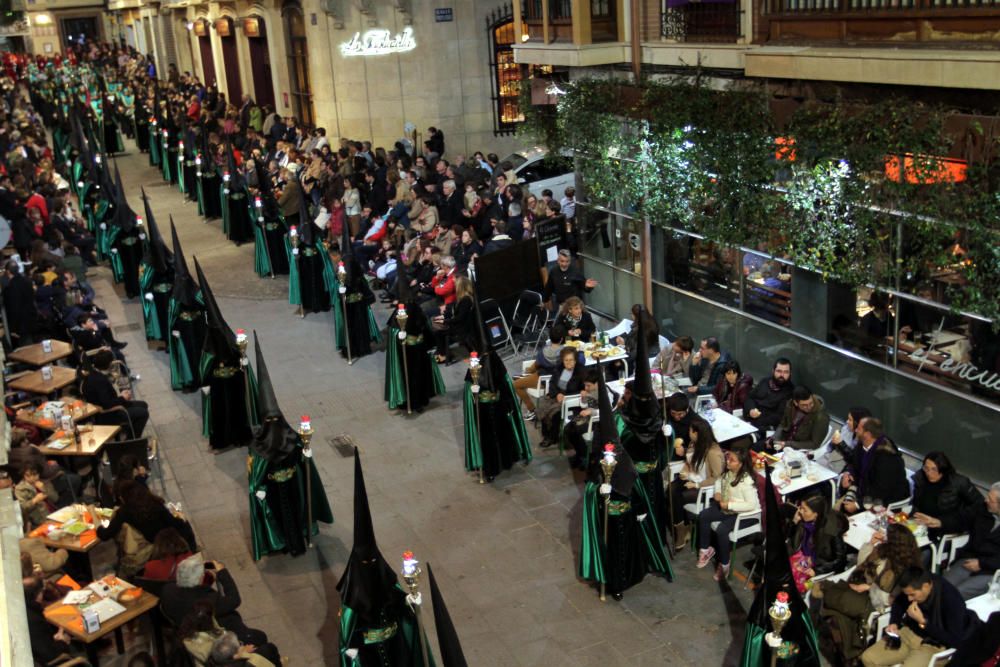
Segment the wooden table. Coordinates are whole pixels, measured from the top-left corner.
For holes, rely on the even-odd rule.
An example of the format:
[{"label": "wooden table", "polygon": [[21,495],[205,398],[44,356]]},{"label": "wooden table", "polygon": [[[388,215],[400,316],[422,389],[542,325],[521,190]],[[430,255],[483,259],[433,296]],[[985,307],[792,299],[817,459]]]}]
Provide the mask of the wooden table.
[{"label": "wooden table", "polygon": [[50,364],[62,359],[68,357],[72,354],[72,345],[63,341],[51,340],[51,352],[45,352],[41,343],[23,346],[18,348],[11,352],[8,356],[10,360],[34,366],[42,366]]},{"label": "wooden table", "polygon": [[80,438],[76,443],[60,449],[48,445],[55,442],[55,438],[51,437],[38,448],[46,456],[96,457],[107,443],[121,431],[121,425],[92,425],[81,431]]},{"label": "wooden table", "polygon": [[52,379],[47,381],[42,378],[41,370],[31,372],[10,381],[8,385],[11,389],[43,395],[49,395],[54,394],[76,382],[77,374],[75,369],[59,366],[51,366]]},{"label": "wooden table", "polygon": [[[50,431],[54,431],[60,429],[60,425],[49,421],[42,416],[42,410],[44,404],[35,410],[22,410],[17,412],[16,416],[16,420],[21,422],[28,423],[38,428]],[[63,412],[72,416],[75,422],[79,423],[87,420],[97,415],[102,409],[96,405],[80,401],[82,405],[79,411],[68,409]]]},{"label": "wooden table", "polygon": [[[43,613],[48,622],[66,631],[72,638],[85,644],[88,658],[91,665],[99,665],[98,647],[94,643],[114,631],[119,656],[125,650],[121,627],[155,609],[160,598],[144,590],[142,594],[135,602],[123,603],[125,611],[103,622],[96,632],[88,633],[83,630],[82,612],[78,605],[70,605],[59,602],[54,603],[46,608]],[[150,619],[161,660],[164,654],[158,648],[163,645],[160,624]]]}]

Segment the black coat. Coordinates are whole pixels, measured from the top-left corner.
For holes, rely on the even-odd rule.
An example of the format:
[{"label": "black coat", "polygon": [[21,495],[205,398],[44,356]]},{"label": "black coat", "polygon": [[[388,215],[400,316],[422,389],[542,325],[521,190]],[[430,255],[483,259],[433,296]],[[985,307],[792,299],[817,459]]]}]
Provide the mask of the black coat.
[{"label": "black coat", "polygon": [[920,512],[942,521],[941,529],[935,529],[941,533],[950,533],[965,532],[969,527],[977,511],[983,504],[983,497],[966,476],[954,472],[936,484],[930,484],[921,469],[913,476],[913,513]]},{"label": "black coat", "polygon": [[34,289],[30,280],[21,273],[12,277],[3,289],[2,295],[8,321],[12,334],[19,336],[31,335],[37,330],[39,323],[39,317],[35,303]]},{"label": "black coat", "polygon": [[215,573],[218,589],[209,586],[181,587],[174,582],[168,583],[164,586],[161,596],[161,608],[165,616],[177,626],[193,608],[196,602],[207,600],[213,607],[213,614],[220,625],[229,629],[226,618],[234,615],[238,617],[237,610],[241,603],[241,598],[237,587],[227,568]]},{"label": "black coat", "polygon": [[127,407],[129,402],[118,395],[110,379],[103,373],[95,369],[87,375],[83,382],[82,389],[85,400],[104,409],[120,406]]},{"label": "black coat", "polygon": [[910,488],[903,459],[897,447],[886,437],[881,443],[875,445],[874,458],[864,478],[859,475],[862,468],[863,448],[859,443],[847,456],[844,472],[851,472],[859,489],[858,498],[859,502],[863,497],[882,500],[885,505],[910,498]]},{"label": "black coat", "polygon": [[995,528],[995,517],[987,508],[985,503],[981,503],[970,522],[970,536],[968,544],[957,552],[957,560],[970,559],[978,559],[982,573],[991,574],[1000,568],[1000,528]]},{"label": "black coat", "polygon": [[574,325],[569,324],[564,314],[560,314],[554,323],[565,327],[567,332],[572,329],[580,329],[580,334],[577,336],[571,336],[567,335],[567,340],[579,340],[589,342],[591,337],[596,331],[596,326],[591,316],[588,312],[584,311],[578,324]]},{"label": "black coat", "polygon": [[957,589],[949,582],[938,575],[932,575],[932,590],[925,602],[918,604],[926,620],[925,628],[921,629],[906,613],[910,603],[906,595],[897,595],[892,605],[890,615],[890,623],[899,626],[907,626],[916,634],[933,644],[947,648],[958,648],[972,633],[980,623],[974,612],[968,610],[965,603]]},{"label": "black coat", "polygon": [[785,405],[791,396],[794,386],[791,382],[787,382],[776,391],[772,391],[769,383],[772,378],[768,377],[759,381],[750,392],[744,404],[745,415],[749,417],[750,410],[756,409],[762,412],[760,416],[751,420],[752,425],[763,431],[776,429],[781,420],[784,413]]},{"label": "black coat", "polygon": [[566,396],[577,395],[582,391],[584,379],[586,375],[585,367],[579,363],[575,366],[565,389],[559,389],[557,381],[564,369],[561,362],[553,372],[549,383],[548,396],[554,399],[560,394]]},{"label": "black coat", "polygon": [[[817,575],[840,572],[845,569],[847,558],[847,546],[842,537],[848,528],[847,520],[838,512],[832,509],[826,516],[824,522],[817,527],[813,535],[813,543],[815,554],[813,569]],[[793,553],[801,548],[804,535],[804,528],[801,522],[792,527],[789,538],[789,552]]]}]

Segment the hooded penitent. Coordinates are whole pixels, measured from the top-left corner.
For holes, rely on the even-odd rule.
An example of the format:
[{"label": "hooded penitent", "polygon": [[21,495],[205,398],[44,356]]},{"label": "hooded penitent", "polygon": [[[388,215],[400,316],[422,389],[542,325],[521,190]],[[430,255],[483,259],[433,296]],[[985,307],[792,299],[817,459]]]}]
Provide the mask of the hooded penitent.
[{"label": "hooded penitent", "polygon": [[647,333],[643,325],[645,320],[642,306],[636,306],[633,311],[636,333],[636,361],[632,393],[632,398],[623,409],[622,417],[637,438],[646,443],[658,437],[661,432],[663,417],[661,408],[654,392],[649,365]]},{"label": "hooded penitent", "polygon": [[209,285],[195,256],[194,260],[198,281],[200,285],[206,313],[206,321],[208,329],[203,354],[212,356],[216,361],[229,365],[239,365],[240,353],[236,341],[236,336],[223,317]]},{"label": "hooded penitent", "polygon": [[[764,519],[765,527],[763,583],[757,588],[747,619],[744,644],[740,665],[744,667],[765,667],[772,664],[772,651],[778,650],[777,665],[795,665],[799,667],[818,667],[821,663],[817,639],[808,611],[795,585],[787,548],[787,540],[771,478],[772,470],[768,467],[765,472],[765,508]],[[790,610],[791,616],[781,634],[784,643],[777,649],[772,649],[766,644],[765,636],[772,628],[768,611],[775,602],[779,594],[783,594]]]},{"label": "hooded penitent", "polygon": [[591,481],[598,484],[604,482],[600,465],[607,444],[614,445],[617,462],[611,482],[613,490],[621,496],[629,497],[638,476],[631,458],[621,446],[615,418],[604,378],[604,369],[599,364],[598,377],[598,398],[599,412],[598,435],[593,439],[589,474]]},{"label": "hooded penitent", "polygon": [[253,429],[254,440],[251,446],[254,454],[272,461],[283,459],[295,450],[300,442],[300,435],[287,423],[278,403],[264,358],[261,344],[255,330],[254,339],[256,356],[257,402],[260,425]]},{"label": "hooded penitent", "polygon": [[173,220],[171,215],[170,221],[173,251],[173,261],[174,269],[169,301],[167,342],[171,369],[171,385],[173,389],[192,390],[201,384],[199,364],[206,334],[206,326],[203,307],[199,295],[199,287],[190,275]]},{"label": "hooded penitent", "polygon": [[170,216],[170,220],[173,250],[174,270],[174,278],[172,294],[173,300],[184,310],[194,310],[202,307],[198,299],[199,287],[191,275],[183,252],[172,216]]},{"label": "hooded penitent", "polygon": [[464,656],[460,641],[447,608],[436,581],[430,563],[426,564],[433,605],[433,609],[442,663],[442,667],[467,667],[468,664]]},{"label": "hooded penitent", "polygon": [[158,228],[148,197],[142,187],[141,191],[146,218],[145,223],[148,233],[147,254],[145,260],[155,273],[158,279],[168,279],[173,270],[173,257],[164,240]]}]

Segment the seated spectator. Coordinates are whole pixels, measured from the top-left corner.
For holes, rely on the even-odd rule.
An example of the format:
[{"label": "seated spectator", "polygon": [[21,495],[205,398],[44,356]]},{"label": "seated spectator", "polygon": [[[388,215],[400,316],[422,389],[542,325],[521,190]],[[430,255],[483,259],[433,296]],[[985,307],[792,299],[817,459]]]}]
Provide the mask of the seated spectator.
[{"label": "seated spectator", "polygon": [[174,581],[176,577],[178,564],[192,555],[191,547],[185,539],[176,528],[168,527],[158,532],[153,543],[153,550],[150,560],[145,563],[142,576],[146,578],[161,581]]},{"label": "seated spectator", "polygon": [[[129,481],[121,485],[120,490],[122,504],[117,507],[108,525],[97,527],[97,537],[104,541],[114,539],[126,524],[139,533],[151,546],[155,541],[157,536],[161,530],[172,527],[178,531],[191,548],[195,545],[193,530],[188,522],[172,513],[161,498],[151,493],[145,485],[135,481]],[[91,508],[92,514],[97,511]]]},{"label": "seated spectator", "polygon": [[842,537],[849,527],[845,517],[836,510],[831,508],[827,499],[819,495],[811,495],[799,503],[789,535],[789,548],[793,575],[800,592],[805,592],[805,583],[817,575],[827,574],[840,572],[846,568],[847,556],[847,546]]},{"label": "seated spectator", "polygon": [[235,633],[227,631],[216,639],[211,648],[210,656],[212,665],[216,667],[278,667],[281,663],[280,656],[274,646],[270,644],[258,647],[241,643]]},{"label": "seated spectator", "polygon": [[750,423],[757,428],[760,435],[759,443],[763,443],[764,437],[767,431],[775,430],[783,417],[786,405],[791,396],[794,386],[791,381],[791,362],[785,358],[780,358],[775,361],[772,371],[772,375],[766,380],[759,381],[748,395],[744,404],[745,416],[749,418]]},{"label": "seated spectator", "polygon": [[440,260],[440,266],[431,281],[431,286],[434,297],[422,306],[425,313],[430,317],[445,314],[447,309],[453,306],[456,300],[455,276],[455,259],[450,256],[442,256]]},{"label": "seated spectator", "polygon": [[867,509],[866,503],[878,501],[886,505],[910,498],[910,488],[902,455],[894,444],[885,434],[881,420],[871,417],[862,419],[857,446],[848,458],[840,480],[840,486],[845,492],[840,502],[840,510],[847,514],[853,514]]},{"label": "seated spectator", "polygon": [[7,455],[8,460],[6,468],[16,479],[21,479],[25,467],[30,463],[36,465],[41,472],[41,480],[52,485],[58,495],[55,505],[60,508],[70,504],[81,495],[82,487],[82,479],[80,475],[64,468],[54,461],[48,460],[35,445],[30,442],[28,432],[22,428],[15,427],[10,430],[10,449]]},{"label": "seated spectator", "polygon": [[583,389],[584,369],[583,365],[578,363],[577,350],[572,347],[565,347],[559,352],[560,363],[554,370],[550,379],[548,393],[540,399],[536,407],[536,416],[541,427],[543,439],[539,446],[543,448],[548,447],[558,442],[561,430],[561,423],[560,419],[562,403],[566,396],[577,395]]},{"label": "seated spectator", "polygon": [[948,648],[957,648],[973,633],[978,624],[975,614],[967,608],[958,591],[946,580],[918,566],[912,566],[899,576],[900,594],[896,596],[891,608],[889,625],[886,629],[886,636],[898,638],[899,647],[893,648],[886,640],[880,639],[862,654],[862,662],[867,667],[889,666],[902,664],[906,667],[927,665],[934,654]]},{"label": "seated spectator", "polygon": [[450,317],[443,315],[438,315],[432,318],[432,327],[435,333],[436,347],[436,359],[438,363],[448,363],[450,353],[449,349],[451,342],[457,342],[464,345],[471,350],[476,325],[473,286],[471,280],[464,276],[458,276],[455,281],[455,295],[456,299]]},{"label": "seated spectator", "polygon": [[114,474],[114,480],[112,488],[112,494],[115,502],[119,504],[122,502],[121,490],[123,485],[127,482],[134,481],[148,487],[148,471],[144,466],[140,464],[136,456],[128,454],[123,456],[118,463],[117,469]]},{"label": "seated spectator", "polygon": [[995,572],[1000,568],[1000,481],[992,485],[984,503],[980,504],[970,521],[969,542],[958,551],[956,559],[949,567],[944,576],[952,585],[956,587],[963,598],[967,600],[987,592]]},{"label": "seated spectator", "polygon": [[858,659],[867,646],[866,631],[868,617],[872,611],[882,613],[889,608],[896,593],[899,576],[911,567],[921,565],[921,555],[912,531],[902,524],[890,524],[883,539],[879,534],[860,548],[856,567],[849,580],[836,582],[814,581],[811,589],[813,598],[822,600],[821,616],[828,621],[840,658],[847,664]]},{"label": "seated spectator", "polygon": [[833,432],[831,444],[841,455],[846,457],[854,448],[858,443],[857,435],[860,425],[860,423],[863,418],[872,416],[870,410],[864,407],[853,407],[849,409],[847,419],[840,429]]},{"label": "seated spectator", "polygon": [[678,461],[685,459],[690,436],[690,428],[692,423],[697,417],[690,408],[690,402],[686,394],[676,393],[668,397],[667,402],[668,423],[670,427],[673,439],[673,453],[672,460]]},{"label": "seated spectator", "polygon": [[19,540],[19,547],[22,557],[27,556],[33,565],[33,569],[37,569],[42,575],[47,577],[57,573],[62,569],[68,559],[68,553],[66,549],[51,550],[38,538],[25,537]]},{"label": "seated spectator", "polygon": [[927,527],[929,539],[938,541],[942,535],[949,533],[962,533],[968,530],[976,513],[983,503],[983,497],[967,477],[957,472],[944,452],[931,452],[924,457],[922,467],[913,477],[913,506],[911,516],[914,521]]},{"label": "seated spectator", "polygon": [[[729,575],[731,549],[730,534],[735,525],[739,513],[755,511],[761,509],[756,485],[754,468],[748,449],[741,449],[731,451],[726,454],[726,470],[714,484],[714,496],[709,507],[703,509],[698,518],[698,539],[699,555],[697,567],[704,568],[716,557],[717,563],[714,579],[720,581]],[[718,551],[710,545],[714,533]]]},{"label": "seated spectator", "polygon": [[559,364],[561,351],[564,347],[565,335],[565,329],[561,326],[553,326],[550,330],[548,343],[536,352],[535,360],[527,368],[522,376],[513,381],[515,392],[521,401],[526,410],[525,419],[529,421],[535,419],[535,404],[527,389],[538,387],[538,380],[541,375],[551,375]]},{"label": "seated spectator", "polygon": [[669,491],[672,495],[671,507],[674,513],[671,519],[675,537],[675,551],[683,548],[687,543],[690,535],[689,518],[683,508],[685,504],[695,503],[701,487],[713,487],[725,468],[725,456],[716,439],[709,423],[701,419],[695,418],[690,423],[688,438],[690,444],[684,453],[685,462],[682,469],[670,483]]},{"label": "seated spectator", "polygon": [[661,349],[657,355],[652,367],[660,369],[669,377],[681,376],[689,378],[691,361],[693,354],[693,339],[689,336],[680,336],[668,347]]},{"label": "seated spectator", "polygon": [[692,358],[689,377],[692,385],[686,390],[691,394],[705,395],[711,394],[722,375],[722,369],[731,358],[728,352],[722,351],[719,342],[716,337],[712,336],[702,340],[699,350]]},{"label": "seated spectator", "polygon": [[455,257],[457,269],[461,272],[466,273],[470,264],[473,263],[474,259],[483,252],[482,246],[479,242],[476,233],[473,229],[469,228],[463,230],[460,237],[460,241],[453,255]]},{"label": "seated spectator", "polygon": [[[588,429],[592,417],[598,413],[599,403],[599,369],[585,369],[583,388],[580,393],[581,401],[581,407],[572,409],[570,421],[564,425],[564,433],[568,447],[573,449],[575,454],[570,461],[570,466],[575,469],[585,470],[588,462],[587,445],[584,436]],[[607,388],[611,405],[616,405],[618,401],[618,394],[611,389]],[[631,391],[630,383],[626,387],[626,391]]]},{"label": "seated spectator", "polygon": [[722,368],[722,374],[713,391],[713,395],[719,408],[731,414],[737,411],[743,411],[746,398],[753,385],[752,375],[743,373],[737,361],[731,360]]},{"label": "seated spectator", "polygon": [[792,399],[786,406],[784,415],[773,437],[773,445],[775,450],[779,451],[785,447],[806,450],[816,450],[821,446],[827,435],[830,420],[821,397],[813,394],[805,385],[799,385],[793,390]]},{"label": "seated spectator", "polygon": [[238,589],[228,569],[218,561],[206,561],[199,552],[178,563],[176,582],[164,585],[161,597],[161,609],[167,618],[178,625],[193,612],[204,613],[205,609],[196,605],[207,602],[207,609],[216,623],[224,629],[234,632],[242,643],[261,647],[268,642],[265,632],[247,627],[238,611],[241,601]]},{"label": "seated spectator", "polygon": [[562,325],[566,330],[568,340],[589,342],[592,336],[596,331],[596,326],[591,316],[584,308],[583,301],[577,297],[570,297],[563,302],[554,324]]},{"label": "seated spectator", "polygon": [[93,369],[85,378],[82,385],[83,396],[86,401],[96,405],[106,411],[95,417],[95,422],[101,424],[118,424],[129,429],[130,437],[134,439],[141,437],[149,418],[148,406],[145,402],[133,400],[131,390],[125,390],[119,395],[111,381],[106,374],[110,369],[114,358],[110,350],[99,350],[93,357]]},{"label": "seated spectator", "polygon": [[46,596],[46,584],[40,576],[33,575],[22,579],[31,652],[36,664],[46,665],[71,659],[80,653],[71,645],[69,634],[61,628],[56,628],[44,618],[43,609],[54,600]]},{"label": "seated spectator", "polygon": [[21,508],[23,515],[33,528],[45,523],[48,515],[57,508],[58,495],[50,481],[41,480],[41,469],[36,463],[25,463],[21,473],[21,480],[14,486],[14,494]]}]

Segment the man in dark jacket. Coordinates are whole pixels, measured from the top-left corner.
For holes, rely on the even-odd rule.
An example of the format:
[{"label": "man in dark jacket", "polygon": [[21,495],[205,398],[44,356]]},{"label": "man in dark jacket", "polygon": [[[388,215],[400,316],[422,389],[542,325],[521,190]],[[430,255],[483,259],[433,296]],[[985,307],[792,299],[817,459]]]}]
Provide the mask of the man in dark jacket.
[{"label": "man in dark jacket", "polygon": [[787,403],[783,417],[774,435],[773,442],[776,449],[787,447],[796,449],[817,450],[825,439],[827,434],[830,420],[821,397],[813,394],[805,385],[799,385],[793,390],[792,400]]},{"label": "man in dark jacket", "polygon": [[918,566],[912,566],[900,575],[899,584],[902,590],[896,597],[891,608],[889,625],[886,629],[886,635],[898,637],[901,645],[897,648],[891,648],[887,641],[879,640],[862,655],[862,661],[866,667],[885,666],[901,664],[911,665],[928,664],[934,654],[945,649],[959,647],[972,633],[979,624],[978,618],[967,608],[958,591],[946,580]]},{"label": "man in dark jacket", "polygon": [[692,360],[689,375],[691,385],[687,390],[690,395],[704,395],[711,394],[723,374],[723,368],[732,359],[727,351],[723,351],[716,337],[712,336],[702,340],[699,351]]},{"label": "man in dark jacket", "polygon": [[750,423],[758,429],[761,437],[757,442],[762,442],[765,432],[769,430],[775,430],[780,422],[784,413],[786,403],[790,399],[794,386],[790,379],[791,371],[791,361],[785,358],[780,358],[775,361],[772,371],[772,376],[766,380],[761,380],[751,391],[744,404],[745,416],[750,417]]},{"label": "man in dark jacket", "polygon": [[881,421],[873,417],[866,417],[861,422],[858,445],[849,455],[839,483],[845,492],[840,509],[848,515],[865,510],[864,499],[881,500],[884,506],[910,497],[910,489],[904,462],[898,449],[886,435]]},{"label": "man in dark jacket", "polygon": [[34,336],[38,331],[40,324],[40,318],[35,302],[34,288],[30,279],[21,273],[18,263],[13,260],[8,260],[4,267],[4,278],[5,282],[2,292],[2,296],[13,341],[15,347],[31,344]]},{"label": "man in dark jacket", "polygon": [[[131,438],[135,439],[141,437],[149,417],[147,402],[132,400],[131,390],[126,390],[119,396],[111,381],[105,373],[110,369],[114,357],[110,350],[102,350],[93,355],[93,368],[84,379],[82,387],[84,400],[98,406],[107,412],[98,415],[94,422],[102,424],[119,424],[124,428],[131,426]],[[113,408],[123,407],[125,412]]]},{"label": "man in dark jacket", "polygon": [[552,301],[551,305],[554,310],[563,302],[573,296],[583,299],[585,294],[591,292],[598,284],[596,280],[586,278],[576,267],[572,266],[572,253],[567,249],[563,249],[558,252],[557,264],[549,273],[544,290],[544,300]]},{"label": "man in dark jacket", "polygon": [[967,545],[959,550],[956,560],[948,569],[944,575],[945,579],[957,588],[962,597],[967,600],[987,592],[995,572],[1000,568],[1000,482],[992,484],[986,499],[973,519]]}]

